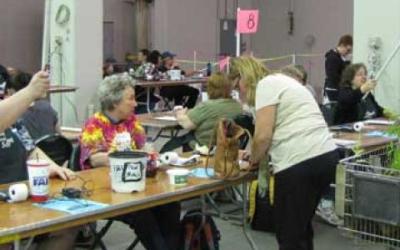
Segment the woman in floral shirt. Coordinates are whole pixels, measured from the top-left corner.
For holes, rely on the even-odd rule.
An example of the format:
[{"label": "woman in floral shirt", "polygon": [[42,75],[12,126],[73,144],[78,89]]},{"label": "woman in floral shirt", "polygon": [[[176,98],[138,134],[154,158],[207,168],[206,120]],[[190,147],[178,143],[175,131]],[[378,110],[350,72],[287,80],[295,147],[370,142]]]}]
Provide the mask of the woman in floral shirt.
[{"label": "woman in floral shirt", "polygon": [[[105,154],[116,151],[131,151],[137,149],[141,149],[144,145],[146,136],[145,135],[144,130],[138,122],[133,112],[123,120],[119,121],[107,113],[97,112],[94,116],[87,121],[81,137],[81,165],[82,169],[87,169],[92,167],[96,158],[106,158]],[[108,165],[108,158],[106,162],[97,162],[103,166]],[[98,165],[95,163],[94,167]]]},{"label": "woman in floral shirt", "polygon": [[[127,73],[110,76],[104,79],[99,88],[99,98],[102,111],[97,113],[86,122],[80,141],[81,151],[80,161],[82,169],[86,169],[103,166],[109,166],[108,153],[115,151],[129,151],[143,148],[146,138],[144,130],[137,120],[134,114],[134,110],[137,105],[135,98],[134,81]],[[180,204],[176,202],[128,214],[114,218],[127,224],[134,229],[142,244],[146,249],[157,250],[173,250],[178,249],[180,226]]]}]

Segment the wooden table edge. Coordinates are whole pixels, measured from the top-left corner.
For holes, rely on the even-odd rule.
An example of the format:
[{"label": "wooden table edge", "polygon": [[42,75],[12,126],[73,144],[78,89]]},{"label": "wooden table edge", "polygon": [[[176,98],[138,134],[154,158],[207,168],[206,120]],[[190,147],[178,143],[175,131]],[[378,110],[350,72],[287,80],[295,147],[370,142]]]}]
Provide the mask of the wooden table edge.
[{"label": "wooden table edge", "polygon": [[190,198],[193,198],[208,193],[221,190],[227,187],[250,181],[258,178],[253,174],[251,173],[236,180],[228,181],[220,180],[216,180],[216,182],[198,185],[191,188],[193,190],[178,190],[172,194],[168,194],[154,197],[146,198],[140,200],[113,206],[108,206],[104,208],[90,212],[78,214],[51,220],[40,223],[27,227],[20,227],[13,230],[9,230],[4,233],[0,232],[0,243],[2,244],[25,238],[27,238],[42,234],[56,231],[86,224],[97,220],[109,218],[161,205]]}]

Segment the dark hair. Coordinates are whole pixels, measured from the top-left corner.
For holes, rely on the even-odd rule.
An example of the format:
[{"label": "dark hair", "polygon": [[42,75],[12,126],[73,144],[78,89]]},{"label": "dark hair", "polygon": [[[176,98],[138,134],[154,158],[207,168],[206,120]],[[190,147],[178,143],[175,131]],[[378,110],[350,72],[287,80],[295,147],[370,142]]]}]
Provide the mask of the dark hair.
[{"label": "dark hair", "polygon": [[338,46],[342,46],[340,45],[347,46],[353,46],[353,39],[351,35],[349,34],[345,34],[347,35],[344,35],[339,39]]},{"label": "dark hair", "polygon": [[152,64],[158,65],[160,56],[161,55],[159,51],[157,50],[153,50],[149,55],[147,58],[147,62],[154,63]]},{"label": "dark hair", "polygon": [[33,76],[29,73],[19,71],[16,75],[12,76],[6,86],[6,89],[13,89],[17,92],[22,89],[26,87],[29,83],[32,77]]},{"label": "dark hair", "polygon": [[4,82],[6,82],[6,84],[9,80],[9,75],[6,68],[2,65],[0,63],[0,84]]},{"label": "dark hair", "polygon": [[110,58],[106,58],[105,63],[108,64],[106,63],[111,64],[115,64],[117,62],[115,58],[109,57]]},{"label": "dark hair", "polygon": [[141,52],[144,56],[148,57],[150,53],[151,52],[147,49],[142,49],[138,52]]},{"label": "dark hair", "polygon": [[107,71],[107,69],[111,66],[113,69],[113,73],[111,74],[115,73],[116,69],[115,71],[114,65],[113,63],[109,63],[105,62],[107,63],[103,64],[103,69],[102,67],[103,71],[103,78],[110,75],[109,74]]},{"label": "dark hair", "polygon": [[364,68],[366,72],[367,70],[366,66],[362,63],[355,63],[357,64],[352,64],[346,67],[343,72],[340,84],[340,87],[350,87],[352,86],[352,82],[356,74],[359,69]]}]

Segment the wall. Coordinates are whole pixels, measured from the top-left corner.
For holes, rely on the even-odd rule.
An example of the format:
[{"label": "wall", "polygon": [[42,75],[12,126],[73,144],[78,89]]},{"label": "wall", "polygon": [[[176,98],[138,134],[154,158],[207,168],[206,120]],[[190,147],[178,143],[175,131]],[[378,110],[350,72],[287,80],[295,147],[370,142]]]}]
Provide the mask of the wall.
[{"label": "wall", "polygon": [[[0,22],[1,26],[0,33],[0,64],[12,66],[31,72],[37,71],[41,66],[42,37],[44,13],[44,0],[1,0],[1,5],[8,8],[0,8]],[[97,0],[95,4],[97,5],[102,1],[104,2],[104,21],[114,22],[115,27],[114,32],[114,55],[117,61],[123,61],[126,51],[135,52],[136,48],[135,29],[134,10],[135,6],[132,1],[115,0]]]},{"label": "wall", "polygon": [[135,10],[135,6],[134,1],[112,0],[103,0],[104,6],[104,22],[114,22],[114,55],[115,59],[119,62],[124,62],[125,53],[129,52],[133,53],[136,52],[135,25],[135,20],[134,16]]},{"label": "wall", "polygon": [[154,0],[152,13],[154,21],[152,35],[152,47],[161,51],[168,50],[178,53],[178,58],[193,59],[193,51],[196,50],[198,59],[202,60],[216,57],[218,41],[216,37],[217,17],[216,0],[185,0],[183,5],[181,0]]},{"label": "wall", "polygon": [[41,56],[43,17],[44,1],[32,0],[14,1],[16,0],[1,0],[0,17],[0,22],[1,26],[0,31],[0,64],[17,67],[29,71],[35,71],[40,68]]},{"label": "wall", "polygon": [[[260,22],[258,34],[250,35],[244,35],[242,39],[246,42],[248,52],[253,52],[255,56],[264,58],[280,56],[295,53],[299,54],[310,53],[324,53],[335,46],[339,37],[346,33],[352,33],[353,19],[353,1],[345,0],[326,1],[314,0],[268,0],[264,1],[248,0],[241,0],[238,6],[242,8],[258,8],[260,12]],[[218,18],[225,17],[225,1],[205,0],[185,0],[185,5],[179,0],[156,0],[152,11],[154,20],[152,36],[153,47],[162,50],[168,49],[177,53],[179,58],[193,59],[193,50],[198,51],[199,60],[215,59],[219,49]],[[298,59],[298,63],[302,63],[309,71],[311,84],[320,89],[324,81],[324,55],[320,55],[311,59]],[[293,8],[295,25],[293,35],[288,35],[288,11]],[[236,0],[228,0],[227,18],[235,18]],[[291,57],[280,62],[268,64],[273,68],[291,63]],[[311,47],[306,45],[306,38],[309,34],[315,37],[315,43]]]},{"label": "wall", "polygon": [[[294,53],[323,53],[336,45],[339,36],[345,33],[352,33],[353,19],[353,1],[349,0],[322,1],[316,0],[241,0],[238,5],[242,8],[259,8],[261,12],[259,33],[252,35],[244,35],[243,40],[248,44],[247,49],[259,57],[273,57]],[[196,50],[198,59],[208,61],[216,58],[219,48],[218,18],[223,18],[225,14],[224,0],[185,0],[183,5],[181,0],[156,0],[151,4],[150,47],[158,49],[162,51],[168,49],[177,53],[179,58],[192,59],[194,50]],[[1,0],[9,8],[0,8],[0,21],[3,25],[0,31],[0,63],[11,65],[32,71],[40,67],[43,14],[43,1],[31,0],[18,1],[12,0]],[[134,16],[135,5],[132,0],[103,0],[104,6],[104,17],[103,21],[114,22],[114,53],[117,61],[123,61],[125,52],[135,51],[136,47],[135,41]],[[299,63],[303,63],[310,72],[310,83],[319,88],[323,85],[324,78],[323,55],[311,60],[298,60]],[[295,27],[293,36],[288,35],[288,19],[287,14],[292,2],[294,13]],[[227,0],[228,5],[227,18],[235,17],[236,0]],[[316,38],[314,45],[310,47],[306,46],[305,41],[307,35],[312,35]],[[277,63],[269,63],[270,67],[275,67],[290,63],[292,59],[286,59]],[[14,25],[4,25],[12,22]]]},{"label": "wall", "polygon": [[[377,11],[377,2],[373,0],[355,0],[354,13],[354,37],[355,43],[353,61],[367,63],[369,51],[368,46],[368,39],[371,37],[380,37],[382,42],[382,50],[381,59],[382,65],[389,56],[399,42],[400,36],[400,17],[397,12],[400,8],[400,1],[396,0],[388,0],[379,2],[379,11]],[[382,75],[378,80],[378,84],[375,93],[378,103],[383,106],[400,113],[400,88],[399,84],[400,78],[400,74],[399,70],[400,64],[400,56],[398,52]]]},{"label": "wall", "polygon": [[[326,1],[314,0],[268,0],[266,4],[257,4],[263,14],[260,25],[260,32],[256,34],[253,41],[255,53],[268,57],[272,57],[294,53],[299,54],[323,54],[319,56],[306,58],[298,57],[296,63],[303,64],[309,74],[309,81],[317,90],[320,94],[325,78],[324,59],[323,55],[328,49],[335,47],[340,36],[346,33],[352,33],[353,24],[352,20],[353,10],[353,1],[345,0]],[[294,30],[293,35],[288,35],[289,26],[288,13],[291,8],[294,13]],[[316,39],[312,46],[307,46],[306,39],[312,36]],[[291,63],[287,59],[284,63]]]}]

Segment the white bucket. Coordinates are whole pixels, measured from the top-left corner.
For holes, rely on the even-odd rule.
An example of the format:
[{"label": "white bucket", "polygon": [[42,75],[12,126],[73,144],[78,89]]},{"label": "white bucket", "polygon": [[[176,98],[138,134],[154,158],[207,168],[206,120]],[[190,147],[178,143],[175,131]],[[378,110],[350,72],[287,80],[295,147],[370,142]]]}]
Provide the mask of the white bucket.
[{"label": "white bucket", "polygon": [[169,177],[170,183],[172,185],[186,185],[188,180],[187,179],[189,174],[189,170],[188,169],[178,168],[175,168],[167,170],[167,173]]},{"label": "white bucket", "polygon": [[181,80],[181,70],[169,70],[168,72],[168,76],[169,76],[171,80]]},{"label": "white bucket", "polygon": [[110,169],[111,185],[112,189],[116,192],[124,193],[128,193],[138,191],[142,191],[145,189],[146,171],[148,157],[147,153],[143,152],[128,152],[116,152],[109,154]]}]

